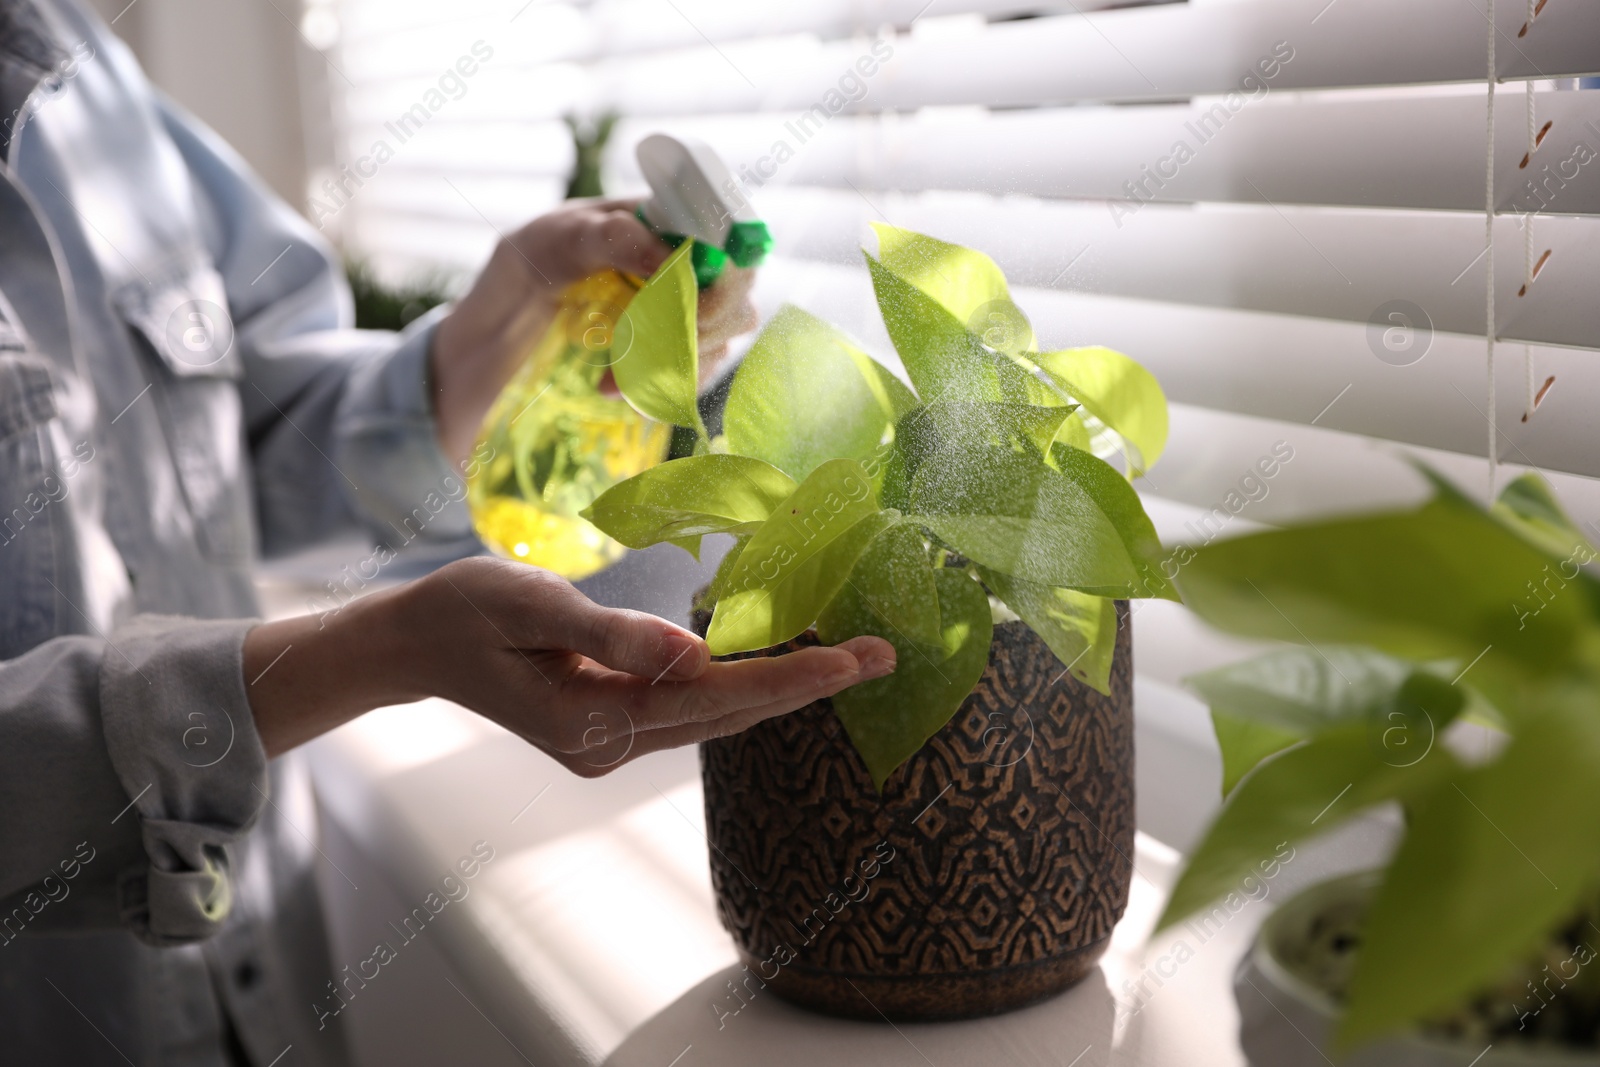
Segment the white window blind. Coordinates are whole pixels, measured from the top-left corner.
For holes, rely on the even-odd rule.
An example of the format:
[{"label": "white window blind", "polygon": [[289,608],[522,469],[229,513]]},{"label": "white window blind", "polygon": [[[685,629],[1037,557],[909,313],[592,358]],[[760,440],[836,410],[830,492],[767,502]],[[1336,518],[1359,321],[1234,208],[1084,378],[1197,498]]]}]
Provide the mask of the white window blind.
[{"label": "white window blind", "polygon": [[757,290],[764,313],[788,300],[843,325],[892,363],[858,251],[878,219],[981,248],[1000,262],[1044,347],[1103,343],[1130,353],[1157,373],[1173,404],[1172,444],[1142,490],[1174,538],[1173,517],[1216,506],[1279,440],[1295,450],[1283,476],[1241,514],[1256,521],[1385,503],[1414,492],[1415,482],[1388,443],[1405,443],[1481,494],[1489,435],[1486,348],[1487,263],[1494,262],[1496,448],[1505,466],[1545,470],[1582,520],[1600,521],[1600,90],[1579,87],[1600,71],[1600,2],[1495,0],[1494,254],[1485,250],[1488,0],[1238,0],[1147,5],[999,0],[593,0],[589,3],[512,0],[320,0],[343,173],[314,182],[312,209],[340,239],[393,277],[438,265],[470,271],[508,229],[558,201],[573,154],[562,114],[623,116],[606,158],[610,192],[642,192],[631,149],[653,129],[699,135],[724,153],[776,234],[778,252]]}]

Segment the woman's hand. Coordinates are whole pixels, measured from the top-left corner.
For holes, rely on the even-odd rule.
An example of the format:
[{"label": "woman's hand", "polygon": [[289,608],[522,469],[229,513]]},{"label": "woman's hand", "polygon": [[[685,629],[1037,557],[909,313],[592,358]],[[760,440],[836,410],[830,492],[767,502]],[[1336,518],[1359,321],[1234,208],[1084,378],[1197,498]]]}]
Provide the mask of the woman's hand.
[{"label": "woman's hand", "polygon": [[700,294],[697,310],[700,385],[705,386],[715,375],[718,367],[728,353],[730,340],[754,329],[759,323],[759,315],[749,295],[756,277],[756,270],[737,268],[730,263],[712,286]]},{"label": "woman's hand", "polygon": [[712,664],[702,639],[654,615],[599,607],[561,578],[528,565],[483,556],[456,562],[414,583],[362,599],[323,621],[313,616],[264,624],[246,635],[244,676],[258,679],[248,689],[259,733],[269,755],[278,755],[372,708],[437,695],[457,702],[515,732],[581,776],[595,777],[646,753],[731,734],[895,669],[894,647],[879,638],[859,637],[832,648],[810,648],[783,656]]},{"label": "woman's hand", "polygon": [[[473,286],[438,327],[430,356],[438,439],[448,459],[458,463],[467,457],[489,408],[522,360],[552,323],[561,291],[574,282],[608,268],[640,276],[650,276],[673,251],[634,216],[638,200],[574,200],[538,218],[500,241]],[[702,382],[726,353],[728,340],[755,327],[758,316],[748,297],[754,273],[730,268],[724,278],[700,296],[699,313]]]}]

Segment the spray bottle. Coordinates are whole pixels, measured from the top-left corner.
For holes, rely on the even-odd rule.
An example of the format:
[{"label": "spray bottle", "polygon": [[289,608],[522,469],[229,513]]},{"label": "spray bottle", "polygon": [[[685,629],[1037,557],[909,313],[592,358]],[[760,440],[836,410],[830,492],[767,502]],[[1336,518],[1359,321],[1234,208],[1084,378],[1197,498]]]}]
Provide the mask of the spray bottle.
[{"label": "spray bottle", "polygon": [[[612,361],[612,335],[624,309],[645,280],[608,269],[577,282],[562,293],[554,322],[488,412],[474,455],[489,457],[469,479],[468,501],[479,538],[495,552],[548,569],[575,581],[620,559],[625,549],[578,515],[609,487],[664,460],[672,428],[638,414],[624,399],[600,390]],[[766,225],[755,218],[723,161],[704,143],[653,133],[638,144],[637,159],[653,194],[639,206],[637,217],[671,248],[692,239],[691,261],[701,290],[713,284],[729,262],[739,267],[759,267],[773,244]]]}]

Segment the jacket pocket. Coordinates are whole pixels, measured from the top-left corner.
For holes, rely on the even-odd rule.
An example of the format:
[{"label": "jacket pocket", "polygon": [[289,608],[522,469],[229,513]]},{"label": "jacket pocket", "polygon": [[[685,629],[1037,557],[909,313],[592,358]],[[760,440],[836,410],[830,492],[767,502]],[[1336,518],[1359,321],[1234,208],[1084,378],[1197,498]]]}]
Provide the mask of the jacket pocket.
[{"label": "jacket pocket", "polygon": [[235,567],[247,565],[254,552],[253,513],[242,407],[237,387],[244,371],[221,277],[207,262],[193,258],[163,272],[145,272],[153,281],[121,287],[113,301],[155,363],[152,393],[192,519],[200,552],[215,562]]},{"label": "jacket pocket", "polygon": [[125,321],[142,335],[170,374],[181,379],[202,378],[236,380],[242,377],[242,362],[235,346],[235,336],[222,277],[208,264],[196,259],[182,260],[162,271],[146,273],[153,281],[125,284],[115,293],[114,301]]}]

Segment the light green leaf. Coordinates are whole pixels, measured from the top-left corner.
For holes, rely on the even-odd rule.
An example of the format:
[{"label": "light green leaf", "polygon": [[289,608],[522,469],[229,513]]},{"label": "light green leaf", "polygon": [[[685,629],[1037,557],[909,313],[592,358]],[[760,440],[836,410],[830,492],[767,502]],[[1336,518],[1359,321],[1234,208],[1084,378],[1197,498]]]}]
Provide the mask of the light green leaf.
[{"label": "light green leaf", "polygon": [[964,324],[930,296],[909,283],[868,255],[867,261],[885,326],[918,395],[927,403],[940,400],[1018,401],[1038,403],[1047,395],[1054,397],[1052,389],[1008,356],[988,349]]},{"label": "light green leaf", "polygon": [[[973,325],[973,316],[991,306],[996,310],[1012,305],[1005,277],[991,258],[975,250],[881,223],[872,223],[879,242],[879,263],[899,278],[927,295],[965,327]],[[1031,329],[1018,330],[1007,315],[1005,344],[990,344],[997,350],[1024,351],[1032,340]],[[1026,318],[1021,318],[1021,325],[1026,328]]]},{"label": "light green leaf", "polygon": [[1107,348],[1087,347],[1031,355],[1031,359],[1069,396],[1122,437],[1131,448],[1132,473],[1138,475],[1154,466],[1164,449],[1169,431],[1167,401],[1155,376],[1126,355]]},{"label": "light green leaf", "polygon": [[767,461],[800,480],[828,458],[868,459],[879,449],[896,420],[916,405],[916,398],[905,385],[832,326],[798,308],[786,305],[765,327],[742,362],[732,384],[724,414],[724,426],[731,451]]},{"label": "light green leaf", "polygon": [[980,565],[978,572],[985,585],[1045,642],[1074,677],[1102,693],[1107,693],[1117,634],[1115,601],[1069,589],[1055,588],[1026,581]]},{"label": "light green leaf", "polygon": [[634,296],[617,323],[614,336],[612,371],[621,394],[642,414],[660,421],[696,429],[701,437],[705,436],[696,405],[698,385],[697,314],[698,289],[689,257],[692,242],[684,241]]},{"label": "light green leaf", "polygon": [[938,593],[942,640],[938,646],[917,645],[892,627],[848,586],[818,621],[819,638],[830,645],[866,633],[887,639],[897,651],[897,669],[888,676],[858,684],[832,697],[834,708],[880,792],[887,778],[952,717],[980,679],[989,659],[993,628],[988,601],[981,587],[963,571],[939,568],[934,576]]},{"label": "light green leaf", "polygon": [[[1068,419],[1064,421],[1056,437],[1051,444],[1073,448],[1086,452],[1092,452],[1091,436],[1083,417],[1083,409],[1077,408]],[[1060,466],[1053,459],[1053,447],[1047,450],[1047,454],[1052,456],[1052,465]]]},{"label": "light green leaf", "polygon": [[1416,796],[1447,781],[1460,766],[1445,748],[1437,744],[1424,758],[1404,767],[1385,762],[1381,747],[1375,746],[1367,723],[1349,725],[1322,734],[1263,763],[1237,787],[1191,857],[1174,890],[1157,928],[1170,926],[1238,888],[1242,879],[1283,843],[1294,843],[1328,830],[1372,804]]},{"label": "light green leaf", "polygon": [[1565,512],[1546,481],[1535,473],[1527,473],[1514,480],[1505,487],[1491,508],[1491,513],[1558,560],[1572,562],[1557,572],[1559,577],[1569,580],[1575,576],[1576,567],[1593,560],[1600,552]]},{"label": "light green leaf", "polygon": [[764,648],[790,640],[808,628],[839,591],[860,555],[873,538],[897,518],[879,510],[866,470],[856,460],[838,459],[821,464],[752,535],[730,574],[707,635],[708,646],[715,656]]},{"label": "light green leaf", "polygon": [[1425,801],[1413,805],[1406,838],[1391,863],[1365,921],[1363,940],[1339,1037],[1346,1046],[1395,1030],[1459,1003],[1499,979],[1510,966],[1538,955],[1552,932],[1570,919],[1584,896],[1593,892],[1600,845],[1600,716],[1591,687],[1585,707],[1544,714],[1528,722],[1498,761],[1440,783]]},{"label": "light green leaf", "polygon": [[1140,573],[1123,542],[1122,536],[1088,491],[1060,472],[1046,466],[1036,453],[995,448],[939,452],[937,461],[924,462],[912,477],[909,496],[915,520],[935,532],[941,540],[977,563],[1031,582],[1112,597],[1139,595]]},{"label": "light green leaf", "polygon": [[696,554],[699,537],[711,533],[729,533],[739,536],[751,535],[795,489],[797,484],[780,470],[760,460],[731,455],[705,455],[674,460],[649,469],[614,486],[598,498],[580,514],[626,547],[638,549],[664,541],[693,541]]},{"label": "light green leaf", "polygon": [[1211,716],[1214,732],[1220,747],[1223,764],[1222,796],[1226,797],[1249,772],[1263,760],[1304,739],[1301,733],[1283,730],[1212,708]]},{"label": "light green leaf", "polygon": [[886,626],[913,642],[938,646],[943,641],[935,573],[928,548],[918,528],[906,523],[899,523],[886,529],[873,540],[857,562],[847,581],[847,586],[854,597],[878,616]]},{"label": "light green leaf", "polygon": [[1595,606],[1585,587],[1576,585],[1548,601],[1530,617],[1527,583],[1542,573],[1550,558],[1480,509],[1456,497],[1441,495],[1419,508],[1261,533],[1217,542],[1198,548],[1180,576],[1185,602],[1210,623],[1235,634],[1303,643],[1365,644],[1413,660],[1456,660],[1473,671],[1471,681],[1482,686],[1496,670],[1513,670],[1523,678],[1577,659],[1596,660]]}]

